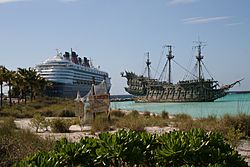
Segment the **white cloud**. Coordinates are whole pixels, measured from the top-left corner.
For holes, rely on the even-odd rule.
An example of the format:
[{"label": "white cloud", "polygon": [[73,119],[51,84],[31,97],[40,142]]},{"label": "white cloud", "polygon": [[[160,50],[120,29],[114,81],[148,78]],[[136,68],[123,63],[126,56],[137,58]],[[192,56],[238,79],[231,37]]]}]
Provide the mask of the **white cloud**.
[{"label": "white cloud", "polygon": [[0,0],[0,4],[8,3],[15,2],[26,1],[24,0]]},{"label": "white cloud", "polygon": [[225,16],[220,16],[218,17],[194,17],[183,19],[184,23],[187,24],[206,24],[212,22],[223,20],[229,19],[231,17]]},{"label": "white cloud", "polygon": [[176,4],[185,4],[192,3],[198,0],[170,0],[169,3],[173,5]]},{"label": "white cloud", "polygon": [[236,23],[232,23],[224,24],[227,26],[236,26],[244,24],[243,22],[234,22]]}]

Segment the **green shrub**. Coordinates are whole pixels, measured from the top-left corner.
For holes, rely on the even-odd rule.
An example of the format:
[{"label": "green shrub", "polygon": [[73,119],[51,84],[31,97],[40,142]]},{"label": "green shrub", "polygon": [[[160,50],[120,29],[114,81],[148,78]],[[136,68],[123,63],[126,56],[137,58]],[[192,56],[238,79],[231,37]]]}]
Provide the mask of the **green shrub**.
[{"label": "green shrub", "polygon": [[149,111],[145,111],[144,113],[143,111],[143,116],[148,117],[150,117],[151,113]]},{"label": "green shrub", "polygon": [[229,142],[232,146],[232,147],[237,148],[235,147],[239,146],[240,141],[244,136],[245,138],[245,134],[244,133],[239,130],[241,129],[236,129],[232,127],[228,127],[226,132],[225,132],[224,136]]},{"label": "green shrub", "polygon": [[63,119],[53,119],[50,124],[51,126],[52,132],[59,133],[64,133],[69,132],[69,127],[72,125],[71,120]]},{"label": "green shrub", "polygon": [[12,118],[0,118],[0,166],[2,167],[6,167],[11,166],[15,163],[18,162],[25,157],[33,154],[40,151],[47,151],[52,148],[52,142],[48,140],[45,140],[34,134],[28,131],[21,130],[16,128],[15,126],[14,119]]},{"label": "green shrub", "polygon": [[200,129],[194,129],[188,132],[176,131],[168,133],[161,136],[153,135],[144,132],[140,132],[121,130],[113,134],[109,133],[101,133],[98,138],[86,138],[77,143],[71,143],[64,139],[58,141],[53,150],[46,153],[38,153],[25,159],[14,166],[16,166],[66,166],[119,166],[123,167],[132,166],[223,166],[227,167],[230,166],[245,167],[248,165],[241,156],[231,147],[226,143],[221,135],[217,133],[208,133]]},{"label": "green shrub", "polygon": [[43,103],[32,103],[28,105],[30,105],[30,107],[31,107],[37,110],[37,109],[41,109],[44,105]]},{"label": "green shrub", "polygon": [[42,110],[41,115],[46,117],[50,117],[54,116],[53,112],[50,110],[46,110],[44,111],[43,112]]},{"label": "green shrub", "polygon": [[169,119],[169,113],[165,111],[162,111],[161,116],[163,119]]},{"label": "green shrub", "polygon": [[247,115],[243,113],[239,113],[238,115],[234,116],[228,115],[224,115],[221,119],[222,124],[223,122],[223,126],[228,127],[232,127],[237,130],[238,128],[240,131],[240,132],[244,133],[248,136],[250,136],[250,115]]},{"label": "green shrub", "polygon": [[180,166],[184,165],[193,166],[206,166],[210,165],[219,166],[247,166],[247,164],[244,160],[238,153],[237,151],[233,150],[231,146],[226,142],[221,134],[215,133],[208,133],[203,130],[199,129],[193,129],[193,130],[186,132],[179,131],[175,131],[170,133],[167,133],[160,137],[158,139],[161,144],[161,146],[157,148],[156,153],[156,157],[159,163],[159,166]]},{"label": "green shrub", "polygon": [[99,138],[98,142],[99,146],[96,150],[97,157],[98,157],[96,165],[107,164],[110,166],[154,166],[156,163],[154,154],[157,147],[157,144],[155,138],[157,136],[143,132],[139,132],[128,130],[129,131],[124,130],[120,130],[114,134],[106,133],[99,134]]},{"label": "green shrub", "polygon": [[68,110],[65,109],[61,111],[59,115],[59,117],[75,117],[75,112]]},{"label": "green shrub", "polygon": [[40,116],[42,115],[40,113],[36,113],[33,117],[30,122],[30,125],[34,128],[35,128],[37,134],[38,132],[38,130],[43,128],[44,126],[42,125],[44,125],[46,121],[44,116]]}]

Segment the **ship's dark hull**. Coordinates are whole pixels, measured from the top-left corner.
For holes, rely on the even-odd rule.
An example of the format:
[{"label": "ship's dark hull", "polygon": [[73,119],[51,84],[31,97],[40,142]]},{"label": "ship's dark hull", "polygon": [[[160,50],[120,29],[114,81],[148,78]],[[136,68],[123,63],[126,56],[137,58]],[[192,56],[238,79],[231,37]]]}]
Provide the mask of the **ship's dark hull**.
[{"label": "ship's dark hull", "polygon": [[177,87],[174,86],[169,89],[170,88],[160,89],[153,89],[149,90],[145,96],[138,96],[135,99],[136,102],[211,102],[226,95],[226,92],[222,90],[218,89],[212,90],[204,90],[206,89],[200,90],[195,92],[189,89],[186,89],[182,87],[176,86]]},{"label": "ship's dark hull", "polygon": [[46,89],[45,93],[47,96],[54,97],[72,98],[76,98],[77,96],[78,90],[82,98],[84,96],[90,91],[91,87],[91,84],[77,85],[70,84],[56,83],[54,81],[51,87]]},{"label": "ship's dark hull", "polygon": [[205,91],[207,90],[202,90],[198,92],[190,92],[190,90],[186,90],[183,88],[178,87],[177,89],[173,88],[171,90],[167,89],[161,89],[163,90],[155,89],[148,90],[147,94],[144,96],[137,96],[135,99],[136,102],[211,102],[226,95],[226,91],[225,93],[224,91],[219,89],[215,90]]},{"label": "ship's dark hull", "polygon": [[204,80],[202,81],[183,81],[176,84],[167,84],[167,83],[157,86],[150,86],[147,90],[147,94],[142,98],[145,100],[151,102],[203,102],[210,102],[222,97],[226,95],[225,89],[216,89],[213,85],[213,81],[208,80]]}]

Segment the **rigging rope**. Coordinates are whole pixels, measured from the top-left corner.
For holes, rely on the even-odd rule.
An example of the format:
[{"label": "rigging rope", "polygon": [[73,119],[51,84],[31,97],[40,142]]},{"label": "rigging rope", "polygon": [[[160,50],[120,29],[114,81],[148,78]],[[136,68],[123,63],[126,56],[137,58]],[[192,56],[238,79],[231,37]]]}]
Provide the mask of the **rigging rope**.
[{"label": "rigging rope", "polygon": [[[212,76],[211,74],[206,67],[203,61],[201,61],[205,69],[211,78],[212,80],[216,81]],[[220,84],[218,82],[217,80],[216,85],[220,87]]]},{"label": "rigging rope", "polygon": [[193,74],[184,67],[178,63],[174,60],[172,61],[175,63],[183,69],[194,77],[198,79],[198,77],[197,76]]},{"label": "rigging rope", "polygon": [[166,69],[168,62],[168,60],[165,64],[163,69],[160,75],[159,80],[162,80],[160,79],[165,80],[166,79],[166,75],[165,78],[163,77],[166,70]]},{"label": "rigging rope", "polygon": [[[194,54],[193,48],[190,54],[191,55],[188,63],[188,66],[187,66],[189,70],[188,70],[189,72],[192,66],[192,63],[195,56],[193,56]],[[190,73],[186,73],[183,78],[183,80],[185,80],[189,77],[188,74]]]},{"label": "rigging rope", "polygon": [[155,73],[154,79],[155,78],[157,77],[155,77],[157,73],[159,76],[160,73],[155,69],[151,66],[152,71],[156,72]]},{"label": "rigging rope", "polygon": [[207,72],[211,78],[211,79],[215,80],[214,79],[206,67],[203,61],[202,62],[201,60],[202,64]]},{"label": "rigging rope", "polygon": [[[164,54],[164,49],[162,51],[161,53],[160,59],[157,66],[157,68],[155,73],[154,78],[156,78],[156,75],[159,74],[158,70],[159,70],[159,68],[162,58]],[[164,47],[163,47],[164,48]]]}]

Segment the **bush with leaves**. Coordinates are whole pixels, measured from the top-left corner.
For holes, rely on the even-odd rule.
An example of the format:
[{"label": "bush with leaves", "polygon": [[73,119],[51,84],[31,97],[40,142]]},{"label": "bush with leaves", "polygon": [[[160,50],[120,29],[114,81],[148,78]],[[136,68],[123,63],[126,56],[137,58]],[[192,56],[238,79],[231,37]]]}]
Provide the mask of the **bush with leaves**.
[{"label": "bush with leaves", "polygon": [[169,113],[165,111],[162,111],[161,116],[163,119],[169,119]]},{"label": "bush with leaves", "polygon": [[53,151],[46,153],[38,153],[29,157],[14,166],[20,167],[27,166],[125,166],[203,166],[221,166],[226,167],[231,166],[244,167],[248,165],[241,156],[230,145],[226,143],[221,135],[217,133],[207,133],[203,130],[199,129],[194,129],[188,132],[176,131],[160,135],[154,135],[144,132],[138,132],[130,130],[120,130],[114,134],[108,133],[103,133],[99,135],[99,138],[86,138],[77,143],[71,143],[64,139],[58,141]]},{"label": "bush with leaves", "polygon": [[69,132],[69,128],[72,124],[72,121],[68,119],[53,119],[50,123],[50,124],[52,131],[52,132],[59,133],[64,133]]},{"label": "bush with leaves", "polygon": [[250,136],[250,115],[248,115],[244,113],[239,113],[239,114],[234,116],[226,114],[227,115],[225,115],[221,118],[221,122],[222,122],[224,127],[231,127],[237,130],[238,129],[243,133],[247,135],[248,136]]},{"label": "bush with leaves", "polygon": [[226,142],[221,134],[217,133],[211,133],[213,132],[208,133],[203,130],[199,129],[193,129],[187,132],[180,131],[176,131],[169,133],[167,133],[158,138],[158,142],[162,144],[157,148],[156,153],[156,157],[158,161],[159,166],[180,166],[184,165],[193,166],[225,166],[247,166],[247,164],[241,156]]},{"label": "bush with leaves", "polygon": [[31,120],[30,125],[35,128],[36,132],[37,134],[38,132],[38,130],[42,128],[43,128],[43,126],[45,123],[46,122],[45,117],[40,114],[41,113],[38,113],[34,114],[33,118]]},{"label": "bush with leaves", "polygon": [[107,133],[103,133],[99,135],[99,146],[96,151],[97,157],[97,161],[96,165],[107,164],[111,166],[135,166],[139,165],[148,166],[153,166],[155,163],[154,150],[156,149],[157,145],[155,138],[157,136],[144,132],[129,131],[121,130],[114,134]]},{"label": "bush with leaves", "polygon": [[65,109],[63,110],[59,113],[59,117],[75,117],[75,112],[74,111],[70,111],[70,110]]}]

